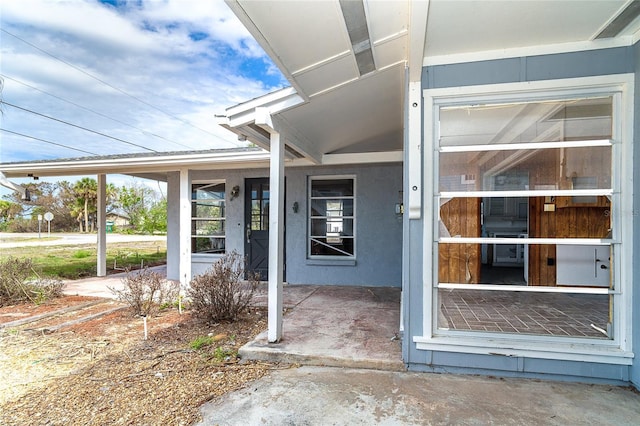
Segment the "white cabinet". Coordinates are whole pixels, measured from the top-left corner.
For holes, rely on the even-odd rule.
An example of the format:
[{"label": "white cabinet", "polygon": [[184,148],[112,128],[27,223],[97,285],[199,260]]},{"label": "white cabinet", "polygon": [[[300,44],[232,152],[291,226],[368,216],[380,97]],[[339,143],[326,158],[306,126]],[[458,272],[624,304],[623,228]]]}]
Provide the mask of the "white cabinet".
[{"label": "white cabinet", "polygon": [[557,285],[587,286],[596,287],[609,287],[610,283],[610,246],[586,246],[558,245],[556,248],[556,281]]}]

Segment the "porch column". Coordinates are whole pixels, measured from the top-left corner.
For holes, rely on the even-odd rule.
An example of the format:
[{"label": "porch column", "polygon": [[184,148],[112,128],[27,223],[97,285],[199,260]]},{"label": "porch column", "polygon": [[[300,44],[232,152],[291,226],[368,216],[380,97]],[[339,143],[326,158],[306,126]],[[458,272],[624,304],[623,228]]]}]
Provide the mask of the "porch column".
[{"label": "porch column", "polygon": [[167,279],[176,281],[180,281],[180,196],[180,171],[167,172],[167,234],[166,238],[167,250]]},{"label": "porch column", "polygon": [[270,137],[270,180],[269,245],[268,297],[268,342],[273,343],[279,342],[282,336],[283,312],[283,280],[284,258],[284,193],[285,189],[284,182],[284,143],[277,132],[271,132]]},{"label": "porch column", "polygon": [[106,276],[106,197],[106,174],[99,174],[97,177],[97,276],[102,277]]},{"label": "porch column", "polygon": [[179,249],[180,257],[179,266],[180,282],[183,287],[187,287],[191,279],[191,198],[189,173],[189,169],[181,169],[179,183],[179,235]]}]

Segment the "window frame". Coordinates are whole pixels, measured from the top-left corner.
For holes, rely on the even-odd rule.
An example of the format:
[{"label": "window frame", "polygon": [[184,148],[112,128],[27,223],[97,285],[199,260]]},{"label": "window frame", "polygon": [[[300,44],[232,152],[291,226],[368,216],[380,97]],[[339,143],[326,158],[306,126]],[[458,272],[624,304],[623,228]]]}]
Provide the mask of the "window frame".
[{"label": "window frame", "polygon": [[[356,260],[357,248],[357,184],[356,175],[350,174],[345,175],[318,175],[308,176],[307,181],[307,201],[308,205],[307,224],[307,231],[306,235],[307,241],[307,259],[311,261],[350,262]],[[353,243],[353,254],[344,256],[334,255],[315,255],[311,253],[311,244],[314,237],[312,234],[312,220],[317,219],[328,218],[328,216],[312,216],[312,206],[313,200],[320,199],[327,199],[327,197],[313,197],[312,187],[314,181],[333,180],[351,180],[353,185],[353,196],[329,197],[332,199],[348,199],[353,201],[353,211],[351,216],[335,216],[344,219],[348,219],[353,221],[353,236],[349,237]]]},{"label": "window frame", "polygon": [[[190,199],[191,214],[190,221],[190,232],[191,254],[194,257],[221,257],[225,255],[227,251],[226,236],[227,226],[226,228],[227,202],[226,180],[195,180],[190,183],[191,194]],[[221,200],[223,204],[221,210],[225,213],[220,217],[211,217],[199,218],[194,216],[195,211],[194,206],[200,200],[193,198],[195,192],[193,187],[200,186],[204,186],[218,185],[223,183],[224,187],[224,198]],[[195,239],[207,237],[225,240],[225,247],[223,252],[216,253],[204,252],[197,252],[193,251],[195,244]],[[222,222],[224,231],[223,235],[198,235],[193,232],[194,227],[193,224],[199,221],[209,221],[211,222],[218,221]]]},{"label": "window frame", "polygon": [[[632,138],[634,78],[632,74],[479,86],[459,88],[427,89],[423,91],[424,107],[424,144],[423,200],[434,200],[430,210],[425,202],[423,236],[423,335],[412,336],[417,349],[484,354],[497,354],[552,359],[560,359],[630,365],[633,358],[631,336],[631,301],[633,239],[627,236],[632,235],[632,214],[622,214],[633,211],[632,189],[633,160],[633,143]],[[438,283],[438,220],[439,214],[438,161],[438,113],[440,107],[502,102],[531,102],[554,99],[613,96],[611,196],[613,233],[611,243],[615,261],[612,266],[614,288],[596,289],[613,296],[613,338],[609,340],[590,340],[582,338],[511,334],[476,331],[469,332],[459,331],[452,333],[437,329],[438,314],[437,293],[439,288],[447,288]],[[533,290],[529,287],[514,290],[550,292],[548,288]],[[570,195],[581,195],[578,189]],[[523,243],[522,239],[508,242]],[[455,289],[466,285],[453,285]],[[479,196],[488,196],[486,192]]]}]

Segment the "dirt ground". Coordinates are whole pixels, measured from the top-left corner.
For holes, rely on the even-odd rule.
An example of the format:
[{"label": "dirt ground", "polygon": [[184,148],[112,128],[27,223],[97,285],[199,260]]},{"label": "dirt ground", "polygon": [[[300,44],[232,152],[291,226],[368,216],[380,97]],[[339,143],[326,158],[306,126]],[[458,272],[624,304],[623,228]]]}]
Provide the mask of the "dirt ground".
[{"label": "dirt ground", "polygon": [[[277,368],[288,368],[264,363],[240,363],[236,353],[240,347],[266,328],[266,310],[252,309],[235,323],[206,324],[193,316],[188,310],[180,314],[176,308],[164,309],[159,316],[147,319],[148,339],[144,340],[144,321],[116,302],[76,297],[65,297],[37,307],[30,305],[0,307],[0,421],[1,425],[160,425],[189,425],[199,420],[199,408],[204,402],[239,388]],[[1,326],[23,319],[68,307],[86,305],[82,310],[74,311],[63,317],[51,317],[20,325]],[[99,311],[112,313],[95,318]],[[193,344],[199,338],[202,345]],[[83,322],[78,319],[94,318]]]}]

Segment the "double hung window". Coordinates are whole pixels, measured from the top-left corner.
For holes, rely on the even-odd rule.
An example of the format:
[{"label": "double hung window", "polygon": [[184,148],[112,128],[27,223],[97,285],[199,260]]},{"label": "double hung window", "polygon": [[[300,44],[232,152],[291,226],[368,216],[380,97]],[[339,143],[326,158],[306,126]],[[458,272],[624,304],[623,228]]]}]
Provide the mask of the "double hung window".
[{"label": "double hung window", "polygon": [[194,183],[192,186],[192,194],[191,198],[192,210],[191,238],[192,244],[192,253],[197,254],[225,254],[225,182],[219,182],[217,183]]}]

